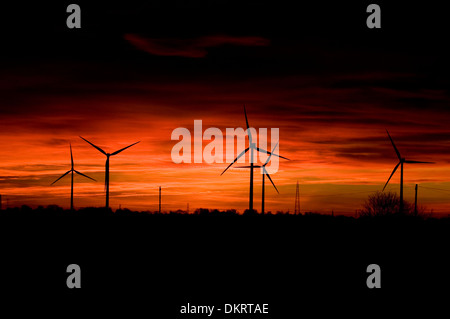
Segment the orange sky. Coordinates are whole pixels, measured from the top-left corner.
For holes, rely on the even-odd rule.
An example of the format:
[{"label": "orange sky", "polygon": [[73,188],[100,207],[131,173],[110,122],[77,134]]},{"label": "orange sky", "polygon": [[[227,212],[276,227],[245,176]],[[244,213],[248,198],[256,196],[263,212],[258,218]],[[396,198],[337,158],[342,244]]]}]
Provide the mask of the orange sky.
[{"label": "orange sky", "polygon": [[[193,120],[203,119],[203,129],[216,126],[224,131],[228,127],[244,127],[245,123],[241,102],[246,102],[250,125],[256,128],[278,127],[280,131],[280,154],[292,160],[280,160],[278,173],[271,175],[280,192],[279,196],[270,184],[266,184],[266,210],[293,211],[296,182],[300,182],[301,210],[353,214],[371,191],[381,190],[397,160],[384,129],[388,128],[403,156],[411,159],[436,161],[435,165],[405,165],[405,200],[413,200],[415,182],[423,186],[450,190],[448,151],[440,145],[440,134],[449,134],[445,124],[440,122],[439,113],[417,112],[407,117],[398,110],[379,109],[384,113],[376,112],[377,102],[365,105],[355,99],[361,92],[308,87],[295,90],[282,90],[283,85],[302,83],[302,78],[277,79],[279,87],[274,87],[272,79],[264,79],[256,83],[230,83],[225,91],[221,85],[198,83],[148,84],[139,88],[139,98],[125,96],[120,98],[101,94],[69,98],[49,96],[38,101],[39,105],[18,119],[16,113],[2,118],[0,148],[0,172],[4,205],[8,199],[10,206],[26,204],[31,206],[53,204],[69,207],[70,177],[50,187],[50,183],[70,168],[69,143],[72,143],[76,169],[96,179],[96,183],[78,176],[75,179],[75,207],[104,205],[104,156],[77,136],[81,135],[105,150],[112,152],[137,141],[141,143],[111,158],[111,193],[110,204],[112,208],[124,207],[140,210],[158,210],[158,185],[163,187],[163,210],[185,209],[188,202],[192,211],[198,207],[243,210],[248,207],[249,170],[232,169],[220,176],[227,164],[174,164],[171,160],[171,150],[176,142],[171,140],[171,131],[178,127],[185,127],[193,131]],[[448,193],[420,188],[419,203],[438,213],[449,212]],[[255,208],[260,209],[261,175],[255,174]],[[396,173],[387,189],[398,191],[399,173]],[[371,92],[382,97],[383,102],[399,92]],[[420,92],[416,95],[434,96],[440,92]],[[399,118],[396,127],[388,121]],[[420,126],[414,124],[419,121],[428,123]],[[340,104],[338,113],[334,111],[336,104]],[[411,126],[418,127],[412,134]]]},{"label": "orange sky", "polygon": [[[278,173],[271,175],[281,194],[266,183],[266,210],[294,211],[295,183],[300,182],[301,211],[354,214],[370,192],[381,190],[398,160],[385,131],[389,130],[405,159],[437,162],[433,165],[405,165],[405,200],[413,201],[415,183],[419,184],[419,204],[442,214],[450,213],[450,131],[449,56],[445,30],[433,23],[444,23],[446,19],[410,24],[387,19],[381,30],[367,29],[364,15],[354,14],[357,7],[339,2],[325,12],[322,4],[302,5],[302,12],[287,5],[228,3],[199,5],[147,2],[138,7],[130,3],[102,5],[84,4],[83,28],[77,30],[67,29],[63,18],[42,4],[20,9],[20,21],[11,12],[5,16],[0,57],[0,192],[8,206],[57,204],[67,208],[70,203],[70,177],[49,185],[70,168],[69,143],[72,143],[76,169],[95,178],[96,183],[76,175],[74,205],[79,207],[104,205],[104,156],[77,136],[83,137],[111,152],[135,142],[140,143],[110,159],[110,206],[155,211],[158,207],[158,187],[162,185],[163,211],[190,208],[244,209],[248,207],[249,172],[233,168],[220,177],[227,164],[175,164],[171,161],[172,131],[179,127],[193,129],[194,120],[203,120],[203,127],[231,128],[244,127],[243,104],[247,107],[250,127],[280,129],[279,153],[291,161],[280,160]],[[255,208],[260,210],[261,176],[255,175]],[[400,175],[396,173],[387,189],[398,192]]]}]

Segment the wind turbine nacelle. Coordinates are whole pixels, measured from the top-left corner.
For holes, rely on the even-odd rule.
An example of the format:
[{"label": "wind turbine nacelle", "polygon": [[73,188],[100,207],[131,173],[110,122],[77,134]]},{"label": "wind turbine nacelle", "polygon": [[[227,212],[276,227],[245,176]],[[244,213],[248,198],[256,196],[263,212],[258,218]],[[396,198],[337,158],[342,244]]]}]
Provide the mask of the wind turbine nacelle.
[{"label": "wind turbine nacelle", "polygon": [[[264,163],[268,157],[268,153],[259,151],[258,148],[263,150],[267,148],[268,140],[273,146],[279,139],[279,128],[270,128],[270,136],[267,128],[259,128],[259,135],[254,128],[245,129],[240,127],[236,128],[226,128],[225,132],[217,128],[211,127],[204,130],[202,124],[202,120],[194,120],[194,130],[193,135],[188,128],[179,127],[173,130],[171,136],[171,140],[179,140],[172,148],[171,155],[172,160],[175,164],[186,163],[225,163],[233,163],[235,157],[239,157],[237,162],[242,164],[246,162],[246,155],[249,161],[255,163],[259,160]],[[272,158],[270,166],[267,167],[270,173],[274,173],[278,171],[278,155]],[[252,140],[247,149],[246,147],[246,137],[250,138],[251,134]],[[253,149],[253,159],[250,154],[244,155]],[[208,142],[204,145],[204,141]]]}]

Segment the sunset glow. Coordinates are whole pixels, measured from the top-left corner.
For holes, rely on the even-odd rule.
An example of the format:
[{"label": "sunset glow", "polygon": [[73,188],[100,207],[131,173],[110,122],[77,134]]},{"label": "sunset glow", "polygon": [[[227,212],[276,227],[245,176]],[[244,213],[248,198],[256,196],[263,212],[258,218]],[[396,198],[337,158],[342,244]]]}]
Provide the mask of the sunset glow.
[{"label": "sunset glow", "polygon": [[[69,144],[72,144],[76,169],[94,178],[96,183],[76,175],[74,190],[75,207],[104,206],[104,156],[78,137],[82,136],[111,153],[136,141],[141,142],[110,160],[110,205],[114,210],[120,207],[154,211],[158,210],[158,186],[162,187],[162,211],[186,209],[188,202],[191,212],[197,208],[236,209],[241,212],[248,207],[249,171],[232,168],[220,177],[227,163],[172,163],[171,151],[177,141],[171,140],[172,131],[180,126],[193,131],[194,120],[203,120],[203,128],[245,128],[243,105],[247,107],[250,126],[256,128],[280,128],[279,153],[291,161],[279,160],[279,170],[272,177],[281,194],[276,193],[270,183],[266,184],[266,210],[271,211],[293,211],[296,183],[300,183],[301,211],[353,215],[371,192],[382,189],[398,160],[386,133],[387,128],[405,158],[436,162],[435,164],[405,165],[405,201],[414,201],[414,185],[419,183],[419,204],[438,214],[450,213],[450,142],[448,81],[440,69],[446,52],[428,49],[404,50],[415,45],[409,37],[397,37],[394,30],[390,38],[365,40],[358,32],[341,34],[338,30],[329,35],[294,33],[285,25],[267,27],[255,17],[256,32],[252,24],[238,15],[235,30],[222,30],[209,20],[212,31],[199,34],[196,23],[190,22],[188,31],[167,29],[157,35],[158,18],[137,31],[131,24],[104,36],[99,26],[105,21],[89,22],[90,33],[70,33],[66,30],[49,32],[26,43],[15,37],[3,52],[0,109],[0,187],[4,206],[33,206],[55,204],[68,208],[70,203],[70,177],[49,185],[70,168]],[[260,210],[261,192],[261,175],[255,174],[255,208]],[[400,173],[396,172],[386,189],[399,192]],[[362,42],[357,47],[352,41],[356,38]],[[229,25],[218,20],[217,26]]]},{"label": "sunset glow", "polygon": [[[354,90],[349,99],[343,91],[316,87],[302,87],[302,78],[285,78],[260,81],[256,83],[233,83],[227,85],[227,92],[222,92],[223,83],[215,85],[210,83],[126,85],[116,87],[110,94],[95,94],[84,96],[77,93],[54,97],[41,92],[28,96],[21,106],[20,117],[13,111],[3,115],[1,130],[1,168],[2,192],[11,205],[35,205],[57,204],[67,208],[70,190],[70,179],[65,179],[50,187],[50,183],[70,168],[69,142],[73,144],[75,168],[97,179],[97,183],[76,176],[75,203],[76,207],[101,206],[104,201],[104,156],[78,137],[82,135],[97,145],[111,152],[139,140],[140,144],[111,159],[111,206],[116,209],[120,206],[143,210],[158,210],[158,185],[163,187],[163,210],[185,209],[188,202],[192,208],[245,209],[248,204],[248,171],[234,169],[219,177],[226,164],[174,164],[171,159],[171,149],[177,142],[170,139],[172,129],[183,127],[193,130],[193,120],[203,119],[204,128],[216,127],[224,131],[228,127],[246,127],[241,104],[247,103],[250,125],[256,128],[280,128],[280,154],[292,160],[288,161],[281,160],[278,172],[272,176],[280,192],[279,196],[272,188],[267,188],[266,207],[272,211],[293,209],[296,181],[300,182],[302,211],[308,211],[352,213],[371,191],[381,190],[397,160],[384,128],[389,128],[398,147],[405,156],[414,159],[436,161],[435,165],[405,165],[405,199],[412,201],[414,194],[412,186],[416,183],[424,186],[450,190],[450,184],[446,179],[450,171],[448,158],[449,132],[446,122],[439,120],[440,114],[427,111],[417,111],[408,116],[395,109],[385,107],[391,100],[407,93],[392,91],[380,93],[375,88],[365,93]],[[446,192],[435,192],[430,189],[420,189],[420,202],[436,212],[445,212],[449,207]],[[255,207],[259,206],[261,178],[255,176]],[[398,191],[399,174],[395,174],[388,189]],[[440,92],[420,92],[415,95],[430,99]],[[129,90],[138,90],[139,99],[127,95]],[[46,80],[49,86],[58,85],[57,78]],[[294,90],[283,90],[283,86],[298,87]],[[375,102],[371,95],[382,97]]]}]

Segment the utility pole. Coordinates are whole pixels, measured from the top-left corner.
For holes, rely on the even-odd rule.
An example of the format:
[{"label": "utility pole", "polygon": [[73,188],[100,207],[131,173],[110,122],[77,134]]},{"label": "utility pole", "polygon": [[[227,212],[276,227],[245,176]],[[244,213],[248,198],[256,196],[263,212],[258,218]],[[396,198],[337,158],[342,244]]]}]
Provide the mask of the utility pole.
[{"label": "utility pole", "polygon": [[161,186],[159,186],[159,213],[161,213]]},{"label": "utility pole", "polygon": [[187,212],[189,215],[189,203],[187,203]]},{"label": "utility pole", "polygon": [[295,215],[300,214],[300,203],[299,188],[299,184],[297,180],[296,190],[295,205],[294,213]]},{"label": "utility pole", "polygon": [[417,198],[418,188],[418,184],[416,184],[415,187],[415,204],[414,213],[416,217],[418,213],[417,204]]},{"label": "utility pole", "polygon": [[2,209],[2,198],[0,193],[0,212]]}]

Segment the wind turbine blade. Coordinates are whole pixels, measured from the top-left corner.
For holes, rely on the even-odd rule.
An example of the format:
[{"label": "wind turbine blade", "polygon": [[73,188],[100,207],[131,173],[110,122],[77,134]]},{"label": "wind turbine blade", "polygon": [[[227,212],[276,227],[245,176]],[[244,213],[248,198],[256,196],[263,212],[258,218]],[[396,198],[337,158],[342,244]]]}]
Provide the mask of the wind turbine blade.
[{"label": "wind turbine blade", "polygon": [[71,172],[71,170],[68,171],[61,176],[50,185],[53,185],[54,184],[62,178]]},{"label": "wind turbine blade", "polygon": [[105,155],[106,155],[106,152],[99,147],[95,145],[87,140],[80,136],[79,137],[81,138],[91,145],[92,146],[98,150]]},{"label": "wind turbine blade", "polygon": [[250,147],[252,143],[252,138],[251,131],[249,125],[246,111],[245,104],[244,105],[244,111],[246,123],[247,128],[247,132],[249,139]]},{"label": "wind turbine blade", "polygon": [[279,192],[277,188],[271,178],[269,174],[265,168],[264,169],[264,173],[266,174],[273,186],[277,192],[278,194]]},{"label": "wind turbine blade", "polygon": [[70,148],[71,162],[71,166],[73,170],[74,164],[73,157],[71,143],[70,144]]},{"label": "wind turbine blade", "polygon": [[406,160],[403,162],[408,163],[416,163],[431,164],[435,164],[435,162],[431,162],[417,161]]},{"label": "wind turbine blade", "polygon": [[256,148],[257,151],[266,153],[270,155],[276,156],[287,160],[291,160],[287,158],[279,155],[277,154],[273,154],[270,152],[263,149],[261,149],[257,147]]},{"label": "wind turbine blade", "polygon": [[393,175],[394,174],[401,163],[400,161],[395,167],[392,172],[388,180],[383,188],[383,192],[389,182]]},{"label": "wind turbine blade", "polygon": [[239,154],[234,160],[233,162],[229,164],[227,168],[221,173],[221,176],[227,171],[229,167],[233,164],[242,156],[250,149],[248,148],[247,148]]},{"label": "wind turbine blade", "polygon": [[141,142],[139,141],[137,142],[132,144],[119,150],[112,153],[111,156],[114,155],[118,154],[126,149],[131,147],[132,146],[137,144]]},{"label": "wind turbine blade", "polygon": [[247,129],[249,129],[249,125],[246,111],[245,104],[244,105],[244,112],[246,121]]},{"label": "wind turbine blade", "polygon": [[96,181],[96,180],[80,172],[76,170],[73,171],[80,175],[85,177],[94,181]]},{"label": "wind turbine blade", "polygon": [[273,153],[278,145],[278,141],[279,142],[278,140],[275,146],[272,151],[272,152],[267,159],[264,165],[262,166],[264,167],[268,164]]},{"label": "wind turbine blade", "polygon": [[[237,168],[250,168],[253,166],[237,166],[239,167],[234,167]],[[260,168],[263,166],[260,166],[254,165],[253,168]]]},{"label": "wind turbine blade", "polygon": [[401,156],[400,153],[397,148],[387,129],[386,130],[386,131],[392,144],[397,155],[399,160],[401,160]]}]

